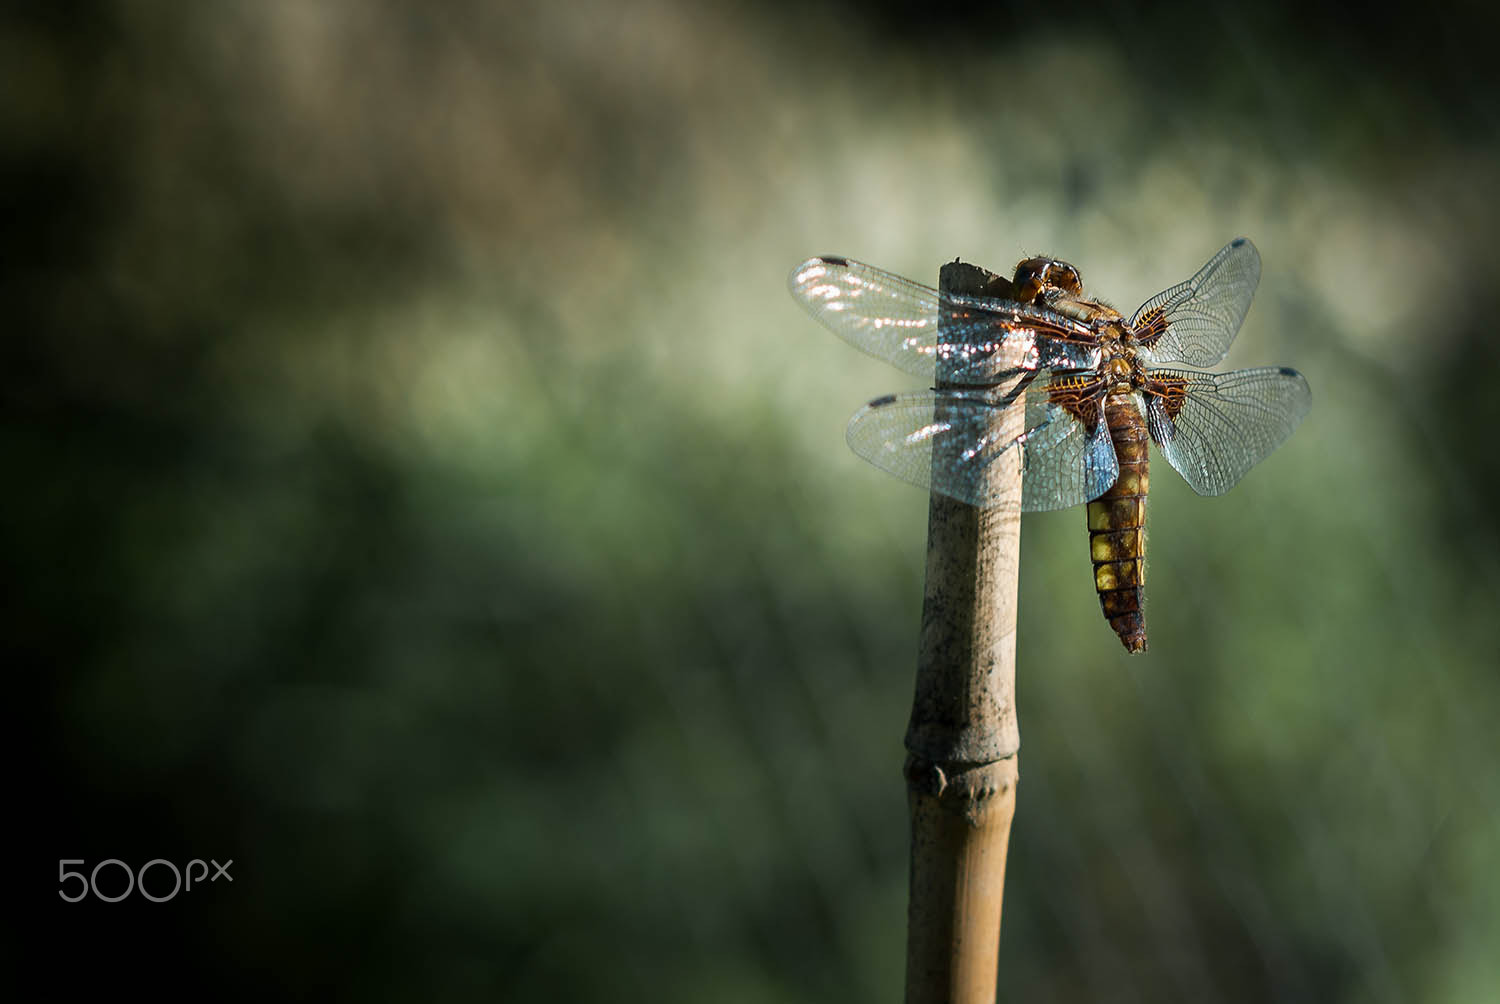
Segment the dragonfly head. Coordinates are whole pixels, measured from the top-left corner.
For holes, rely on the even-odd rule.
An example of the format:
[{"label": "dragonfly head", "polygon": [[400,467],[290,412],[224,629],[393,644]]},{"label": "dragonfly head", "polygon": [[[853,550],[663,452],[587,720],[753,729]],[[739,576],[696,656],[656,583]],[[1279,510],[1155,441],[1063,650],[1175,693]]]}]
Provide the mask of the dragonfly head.
[{"label": "dragonfly head", "polygon": [[1074,266],[1061,260],[1045,257],[1034,257],[1018,262],[1013,280],[1016,299],[1022,302],[1035,303],[1046,297],[1061,295],[1081,297],[1083,289],[1080,273]]}]

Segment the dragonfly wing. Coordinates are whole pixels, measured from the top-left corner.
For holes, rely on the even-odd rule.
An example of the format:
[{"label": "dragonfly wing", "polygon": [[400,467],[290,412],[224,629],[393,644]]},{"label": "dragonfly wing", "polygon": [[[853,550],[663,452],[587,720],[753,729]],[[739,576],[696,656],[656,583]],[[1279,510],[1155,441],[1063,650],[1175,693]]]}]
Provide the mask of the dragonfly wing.
[{"label": "dragonfly wing", "polygon": [[1098,365],[1100,351],[1096,337],[1088,327],[1039,307],[996,298],[946,294],[902,277],[850,259],[826,256],[809,259],[794,269],[788,281],[792,295],[818,321],[856,347],[913,375],[960,385],[991,384],[1017,372],[1050,367],[1076,369]]},{"label": "dragonfly wing", "polygon": [[1097,405],[1092,431],[1071,412],[1049,399],[1043,388],[1027,395],[1028,423],[1023,472],[1023,511],[1050,511],[1064,509],[1099,497],[1115,483],[1119,472],[1114,446],[1100,409]]},{"label": "dragonfly wing", "polygon": [[791,293],[815,319],[856,347],[917,376],[932,378],[935,362],[934,350],[938,340],[938,290],[858,262],[836,257],[814,257],[796,267],[788,280]]},{"label": "dragonfly wing", "polygon": [[1199,495],[1221,496],[1287,438],[1310,410],[1311,396],[1307,380],[1297,371],[1283,367],[1262,367],[1217,374],[1153,369],[1143,390],[1149,432],[1167,460]]},{"label": "dragonfly wing", "polygon": [[[1068,411],[1049,401],[1045,387],[1031,390],[1026,397],[1026,432],[1009,437],[997,431],[1008,425],[994,396],[976,391],[929,391],[887,396],[872,401],[852,417],[847,434],[851,448],[869,462],[909,482],[976,506],[1041,511],[1065,508],[1099,496],[1112,485],[1119,473],[1107,428],[1101,420],[1091,432]],[[1020,464],[1022,491],[1017,498],[1015,469]]]},{"label": "dragonfly wing", "polygon": [[1252,242],[1242,237],[1230,242],[1190,279],[1161,292],[1139,307],[1129,324],[1137,333],[1143,357],[1150,363],[1176,363],[1199,367],[1214,366],[1224,358],[1248,311],[1260,277],[1260,257]]}]

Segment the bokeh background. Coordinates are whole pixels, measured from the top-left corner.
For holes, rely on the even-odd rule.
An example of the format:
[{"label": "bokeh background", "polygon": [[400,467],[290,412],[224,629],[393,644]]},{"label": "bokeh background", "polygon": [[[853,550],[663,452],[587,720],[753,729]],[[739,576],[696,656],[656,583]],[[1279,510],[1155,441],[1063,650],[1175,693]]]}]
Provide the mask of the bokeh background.
[{"label": "bokeh background", "polygon": [[[1245,233],[1265,258],[1261,290],[1228,365],[1290,364],[1309,375],[1315,409],[1297,434],[1226,497],[1201,500],[1159,463],[1151,508],[1150,653],[1128,659],[1097,611],[1081,510],[1025,520],[1019,652],[1022,781],[1008,877],[1000,977],[1006,1001],[1470,1001],[1500,1000],[1500,829],[1497,481],[1497,122],[1488,8],[1326,14],[1303,6],[1162,3],[928,8],[900,3],[325,3],[83,3],[10,10],[1,31],[7,500],[2,524],[12,598],[4,606],[18,791],[14,971],[61,994],[167,972],[217,999],[784,1001],[900,999],[907,843],[901,764],[921,598],[926,497],[850,456],[843,423],[864,399],[914,384],[818,328],[785,293],[787,271],[813,253],[847,254],[928,281],[954,256],[1004,271],[1023,255],[1047,251],[1080,265],[1090,290],[1128,310]],[[166,902],[60,903],[55,861],[234,859],[233,878]]]}]

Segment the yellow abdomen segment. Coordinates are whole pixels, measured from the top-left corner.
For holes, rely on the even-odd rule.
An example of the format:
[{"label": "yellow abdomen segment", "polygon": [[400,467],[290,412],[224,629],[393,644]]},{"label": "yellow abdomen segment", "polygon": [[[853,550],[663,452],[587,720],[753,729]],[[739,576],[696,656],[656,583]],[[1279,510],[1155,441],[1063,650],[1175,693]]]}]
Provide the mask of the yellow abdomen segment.
[{"label": "yellow abdomen segment", "polygon": [[1091,556],[1102,612],[1129,652],[1145,651],[1146,639],[1143,608],[1144,586],[1146,501],[1149,485],[1147,428],[1131,397],[1113,394],[1105,402],[1105,414],[1116,453],[1120,473],[1113,487],[1087,506]]}]

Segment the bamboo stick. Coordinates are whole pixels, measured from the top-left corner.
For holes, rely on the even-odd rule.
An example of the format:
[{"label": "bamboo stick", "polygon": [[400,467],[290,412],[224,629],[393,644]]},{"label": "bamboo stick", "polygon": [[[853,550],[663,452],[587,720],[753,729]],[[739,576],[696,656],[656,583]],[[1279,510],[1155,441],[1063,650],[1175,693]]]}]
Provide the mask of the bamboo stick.
[{"label": "bamboo stick", "polygon": [[[930,500],[925,592],[915,698],[906,739],[908,754],[905,768],[911,817],[911,850],[906,993],[907,1004],[971,1004],[995,1001],[1005,865],[1017,783],[1019,735],[1013,696],[1019,548],[1019,505],[982,510],[935,493]],[[1008,297],[1011,283],[978,267],[956,262],[943,266],[939,286],[947,292]],[[1020,463],[1018,455],[997,462],[983,475],[1020,499]],[[1024,397],[996,416],[995,435],[1010,439],[1024,430]]]}]

